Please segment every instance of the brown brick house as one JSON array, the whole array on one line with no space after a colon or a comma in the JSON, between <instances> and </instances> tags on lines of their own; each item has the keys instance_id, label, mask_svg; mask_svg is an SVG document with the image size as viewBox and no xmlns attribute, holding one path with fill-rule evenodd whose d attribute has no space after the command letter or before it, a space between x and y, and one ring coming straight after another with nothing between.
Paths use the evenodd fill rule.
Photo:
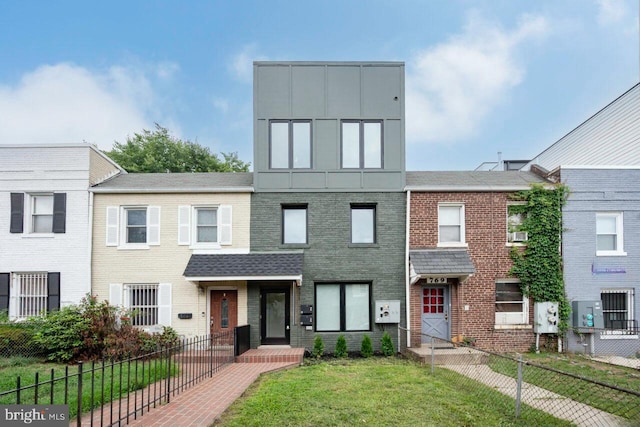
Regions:
<instances>
[{"instance_id":1,"label":"brown brick house","mask_svg":"<svg viewBox=\"0 0 640 427\"><path fill-rule=\"evenodd\" d=\"M407 172L407 195L409 206L409 281L407 293L409 297L408 321L411 347L418 347L436 337L448 340L470 340L479 348L497 351L526 351L536 342L533 327L533 305L521 293L517 279L508 275L512 264L509 254L512 247L526 244L526 233L518 232L519 217L510 212L509 205L515 203L509 196L516 191L528 189L534 183L545 183L543 179L530 172L496 171L448 172Z\"/></svg>"}]
</instances>

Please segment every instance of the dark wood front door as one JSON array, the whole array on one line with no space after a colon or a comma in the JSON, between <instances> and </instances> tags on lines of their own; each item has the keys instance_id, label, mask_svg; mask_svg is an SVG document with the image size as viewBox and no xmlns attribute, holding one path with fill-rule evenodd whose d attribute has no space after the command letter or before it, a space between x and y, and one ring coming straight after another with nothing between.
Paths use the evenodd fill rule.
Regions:
<instances>
[{"instance_id":1,"label":"dark wood front door","mask_svg":"<svg viewBox=\"0 0 640 427\"><path fill-rule=\"evenodd\" d=\"M290 294L288 288L263 288L261 291L261 344L272 345L288 345L290 341Z\"/></svg>"},{"instance_id":2,"label":"dark wood front door","mask_svg":"<svg viewBox=\"0 0 640 427\"><path fill-rule=\"evenodd\" d=\"M238 304L237 299L237 290L210 290L210 333L213 334L226 331L232 331L237 325L237 309Z\"/></svg>"}]
</instances>

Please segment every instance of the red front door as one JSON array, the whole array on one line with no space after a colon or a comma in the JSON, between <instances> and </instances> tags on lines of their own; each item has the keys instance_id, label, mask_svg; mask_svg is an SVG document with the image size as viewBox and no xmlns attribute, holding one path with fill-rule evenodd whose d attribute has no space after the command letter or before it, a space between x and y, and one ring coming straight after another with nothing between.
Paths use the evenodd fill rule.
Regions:
<instances>
[{"instance_id":1,"label":"red front door","mask_svg":"<svg viewBox=\"0 0 640 427\"><path fill-rule=\"evenodd\" d=\"M213 334L218 332L231 331L237 326L237 290L210 290L210 333Z\"/></svg>"}]
</instances>

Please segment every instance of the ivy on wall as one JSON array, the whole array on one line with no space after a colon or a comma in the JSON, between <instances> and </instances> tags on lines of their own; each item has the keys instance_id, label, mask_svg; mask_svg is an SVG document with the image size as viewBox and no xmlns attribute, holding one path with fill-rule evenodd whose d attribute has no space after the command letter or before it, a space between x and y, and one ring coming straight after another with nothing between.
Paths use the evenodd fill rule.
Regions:
<instances>
[{"instance_id":1,"label":"ivy on wall","mask_svg":"<svg viewBox=\"0 0 640 427\"><path fill-rule=\"evenodd\" d=\"M518 192L514 194L513 198L524 203L510 206L512 212L522 214L522 222L519 229L528 233L528 239L525 247L513 247L511 253L513 265L510 273L519 278L522 292L532 298L534 302L559 302L560 332L566 331L571 308L564 292L562 257L560 248L562 229L562 208L568 195L568 188L563 185L558 185L551 188L546 188L542 185L534 184L531 189Z\"/></svg>"}]
</instances>

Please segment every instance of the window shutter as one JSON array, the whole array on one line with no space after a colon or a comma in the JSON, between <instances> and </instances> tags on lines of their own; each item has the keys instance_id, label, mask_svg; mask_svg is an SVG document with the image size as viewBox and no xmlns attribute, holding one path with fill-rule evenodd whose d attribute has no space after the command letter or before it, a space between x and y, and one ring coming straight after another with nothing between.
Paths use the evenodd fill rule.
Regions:
<instances>
[{"instance_id":1,"label":"window shutter","mask_svg":"<svg viewBox=\"0 0 640 427\"><path fill-rule=\"evenodd\" d=\"M5 311L6 309L8 315L9 306L10 286L10 273L0 273L0 311Z\"/></svg>"},{"instance_id":2,"label":"window shutter","mask_svg":"<svg viewBox=\"0 0 640 427\"><path fill-rule=\"evenodd\" d=\"M219 209L220 211L220 245L232 245L232 206L228 205L221 205Z\"/></svg>"},{"instance_id":3,"label":"window shutter","mask_svg":"<svg viewBox=\"0 0 640 427\"><path fill-rule=\"evenodd\" d=\"M149 206L147 212L147 244L152 245L160 245L160 206Z\"/></svg>"},{"instance_id":4,"label":"window shutter","mask_svg":"<svg viewBox=\"0 0 640 427\"><path fill-rule=\"evenodd\" d=\"M165 326L171 326L171 283L160 283L158 287L158 324Z\"/></svg>"},{"instance_id":5,"label":"window shutter","mask_svg":"<svg viewBox=\"0 0 640 427\"><path fill-rule=\"evenodd\" d=\"M52 229L53 233L65 233L66 225L66 193L54 193L53 216L53 227Z\"/></svg>"},{"instance_id":6,"label":"window shutter","mask_svg":"<svg viewBox=\"0 0 640 427\"><path fill-rule=\"evenodd\" d=\"M118 218L119 208L116 206L108 206L106 209L106 246L118 246Z\"/></svg>"},{"instance_id":7,"label":"window shutter","mask_svg":"<svg viewBox=\"0 0 640 427\"><path fill-rule=\"evenodd\" d=\"M190 245L190 220L191 206L178 206L178 245Z\"/></svg>"},{"instance_id":8,"label":"window shutter","mask_svg":"<svg viewBox=\"0 0 640 427\"><path fill-rule=\"evenodd\" d=\"M11 203L10 218L10 233L23 233L24 209L24 193L11 193L10 198Z\"/></svg>"},{"instance_id":9,"label":"window shutter","mask_svg":"<svg viewBox=\"0 0 640 427\"><path fill-rule=\"evenodd\" d=\"M48 312L60 309L60 296L61 292L60 281L60 272L52 272L47 274L47 312Z\"/></svg>"},{"instance_id":10,"label":"window shutter","mask_svg":"<svg viewBox=\"0 0 640 427\"><path fill-rule=\"evenodd\" d=\"M113 283L109 285L109 301L110 305L115 306L122 306L122 284L120 283Z\"/></svg>"}]
</instances>

